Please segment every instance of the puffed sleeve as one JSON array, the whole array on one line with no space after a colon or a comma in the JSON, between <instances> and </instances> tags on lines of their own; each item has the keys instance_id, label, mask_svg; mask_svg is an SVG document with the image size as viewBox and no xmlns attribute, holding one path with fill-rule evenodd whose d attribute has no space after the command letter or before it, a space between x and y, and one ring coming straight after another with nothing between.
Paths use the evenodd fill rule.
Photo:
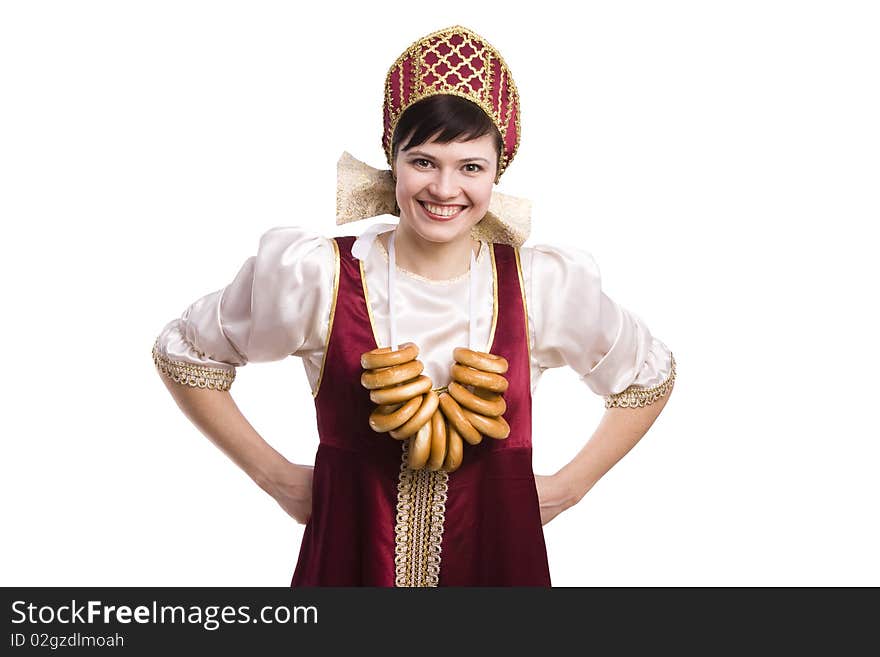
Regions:
<instances>
[{"instance_id":1,"label":"puffed sleeve","mask_svg":"<svg viewBox=\"0 0 880 657\"><path fill-rule=\"evenodd\" d=\"M298 227L279 227L262 234L256 256L248 257L230 284L195 301L177 318L168 323L155 341L152 355L157 368L176 382L191 386L228 391L235 377L235 368L250 362L266 362L280 360L289 355L310 356L324 349L336 267L334 243L331 239Z\"/></svg>"},{"instance_id":2,"label":"puffed sleeve","mask_svg":"<svg viewBox=\"0 0 880 657\"><path fill-rule=\"evenodd\" d=\"M577 249L538 245L522 248L523 280L526 291L532 347L533 368L540 370L569 365L594 393L604 397L606 407L631 407L651 404L671 390L675 377L675 360L667 346L651 334L645 322L636 314L617 304L602 291L600 270L592 255Z\"/></svg>"}]
</instances>

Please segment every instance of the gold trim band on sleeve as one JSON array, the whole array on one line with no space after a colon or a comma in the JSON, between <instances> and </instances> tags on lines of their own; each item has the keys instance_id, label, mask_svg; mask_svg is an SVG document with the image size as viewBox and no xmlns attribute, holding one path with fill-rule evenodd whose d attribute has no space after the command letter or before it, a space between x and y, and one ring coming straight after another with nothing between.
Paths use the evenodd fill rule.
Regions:
<instances>
[{"instance_id":1,"label":"gold trim band on sleeve","mask_svg":"<svg viewBox=\"0 0 880 657\"><path fill-rule=\"evenodd\" d=\"M152 350L153 361L160 372L167 376L177 383L193 387L224 391L229 390L236 374L236 369L229 370L222 368L196 365L188 362L170 360L159 353L157 338Z\"/></svg>"},{"instance_id":2,"label":"gold trim band on sleeve","mask_svg":"<svg viewBox=\"0 0 880 657\"><path fill-rule=\"evenodd\" d=\"M631 386L622 392L604 397L605 401L605 408L611 408L616 407L627 408L644 407L653 403L667 394L672 387L676 376L676 365L674 355L671 358L671 368L669 376L662 383L650 388L639 388L635 386Z\"/></svg>"}]
</instances>

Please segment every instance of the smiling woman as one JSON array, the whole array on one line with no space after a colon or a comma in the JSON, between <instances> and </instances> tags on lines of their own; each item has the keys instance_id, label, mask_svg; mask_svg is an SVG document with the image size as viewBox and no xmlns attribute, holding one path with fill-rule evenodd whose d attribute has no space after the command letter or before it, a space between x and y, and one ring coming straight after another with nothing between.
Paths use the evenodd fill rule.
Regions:
<instances>
[{"instance_id":1,"label":"smiling woman","mask_svg":"<svg viewBox=\"0 0 880 657\"><path fill-rule=\"evenodd\" d=\"M400 212L400 221L396 237L401 266L428 277L449 278L467 270L469 262L468 249L458 249L458 257L431 258L422 252L436 244L478 246L469 236L473 228L487 213L491 199L498 158L493 135L483 135L466 140L439 142L440 136L434 136L426 143L419 144L418 150L400 149L394 161L396 176L396 199ZM432 260L445 266L439 268L429 266Z\"/></svg>"},{"instance_id":2,"label":"smiling woman","mask_svg":"<svg viewBox=\"0 0 880 657\"><path fill-rule=\"evenodd\" d=\"M395 61L385 78L383 146L390 170L380 172L348 156L339 161L337 224L389 213L400 216L398 224L377 224L356 235L328 238L298 227L274 228L263 235L256 255L246 260L231 284L196 301L161 332L152 354L169 390L192 421L298 521L306 524L293 586L551 585L542 525L576 502L645 432L668 399L676 375L671 351L639 319L603 293L598 265L588 252L545 245L525 246L529 225L528 202L496 193L493 188L516 154L520 136L518 91L506 63L485 38L456 25L417 40ZM290 464L261 438L227 395L237 366L293 356L302 358L314 394L320 440L314 466ZM609 409L595 437L568 466L548 478L533 474L531 396L546 368L570 366Z\"/></svg>"},{"instance_id":3,"label":"smiling woman","mask_svg":"<svg viewBox=\"0 0 880 657\"><path fill-rule=\"evenodd\" d=\"M398 263L410 271L428 278L448 279L468 270L470 252L464 248L449 249L443 258L433 258L423 251L432 248L426 244L464 245L473 227L487 214L494 185L500 175L503 143L500 132L486 112L469 100L455 95L430 95L408 107L397 122L390 145L392 173L396 182L395 193L401 221L396 234ZM473 249L478 244L468 242Z\"/></svg>"}]
</instances>

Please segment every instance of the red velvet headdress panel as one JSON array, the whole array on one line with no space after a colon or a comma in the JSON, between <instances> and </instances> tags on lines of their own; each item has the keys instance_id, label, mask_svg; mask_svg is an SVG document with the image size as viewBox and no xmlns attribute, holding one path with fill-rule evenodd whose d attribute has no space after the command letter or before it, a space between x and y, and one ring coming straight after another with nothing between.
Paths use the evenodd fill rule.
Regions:
<instances>
[{"instance_id":1,"label":"red velvet headdress panel","mask_svg":"<svg viewBox=\"0 0 880 657\"><path fill-rule=\"evenodd\" d=\"M520 134L520 117L519 96L509 69L497 50L477 34L461 26L454 26L430 34L413 43L392 65L386 77L385 88L383 145L389 165L392 165L391 146L394 130L402 113L413 104L432 95L449 94L466 98L482 108L498 128L504 144L499 165L499 177L512 160L518 147Z\"/></svg>"}]
</instances>

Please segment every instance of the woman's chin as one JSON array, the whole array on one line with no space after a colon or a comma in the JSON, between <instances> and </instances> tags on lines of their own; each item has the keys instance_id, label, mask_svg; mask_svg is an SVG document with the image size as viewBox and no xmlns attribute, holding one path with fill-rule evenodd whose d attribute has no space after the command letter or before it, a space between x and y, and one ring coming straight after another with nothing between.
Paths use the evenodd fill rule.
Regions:
<instances>
[{"instance_id":1,"label":"woman's chin","mask_svg":"<svg viewBox=\"0 0 880 657\"><path fill-rule=\"evenodd\" d=\"M435 243L445 243L454 242L464 238L470 233L470 229L466 226L452 222L445 224L431 224L427 225L421 224L416 228L416 232L423 240Z\"/></svg>"}]
</instances>

